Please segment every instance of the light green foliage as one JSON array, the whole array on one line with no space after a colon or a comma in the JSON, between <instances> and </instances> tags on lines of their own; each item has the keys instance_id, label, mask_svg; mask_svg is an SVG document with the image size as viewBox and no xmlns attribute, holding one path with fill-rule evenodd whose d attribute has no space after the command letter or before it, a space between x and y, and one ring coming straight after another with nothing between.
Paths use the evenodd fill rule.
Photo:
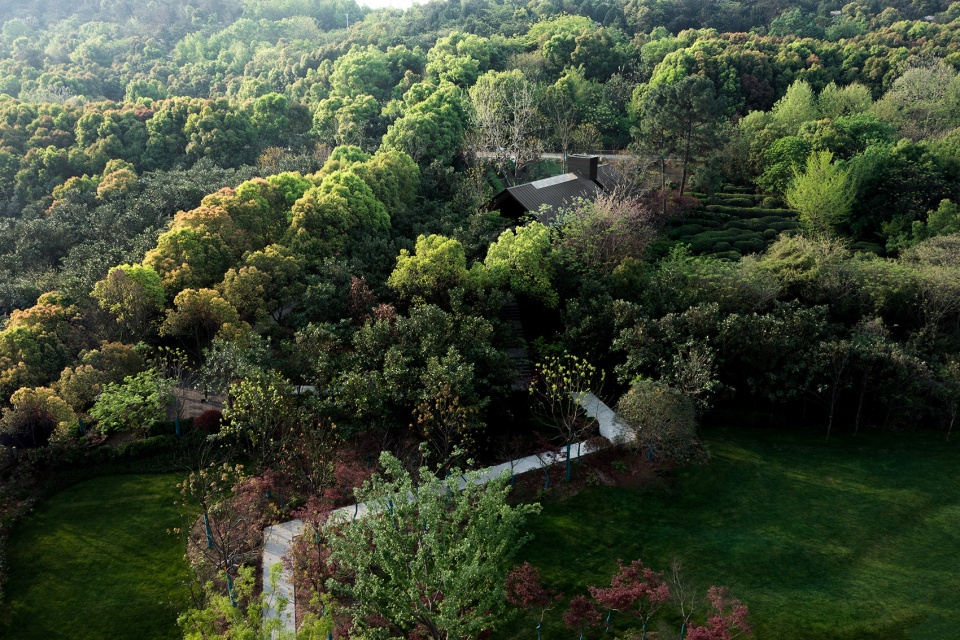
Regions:
<instances>
[{"instance_id":1,"label":"light green foliage","mask_svg":"<svg viewBox=\"0 0 960 640\"><path fill-rule=\"evenodd\" d=\"M894 81L888 92L874 105L874 112L882 119L896 126L903 135L915 141L942 134L960 124L956 110L960 104L960 77L952 67L939 60L932 64L910 68Z\"/></svg>"},{"instance_id":2,"label":"light green foliage","mask_svg":"<svg viewBox=\"0 0 960 640\"><path fill-rule=\"evenodd\" d=\"M912 229L914 242L919 242L932 237L960 233L960 207L948 199L943 199L937 209L928 211L926 221L914 221Z\"/></svg>"},{"instance_id":3,"label":"light green foliage","mask_svg":"<svg viewBox=\"0 0 960 640\"><path fill-rule=\"evenodd\" d=\"M364 148L368 147L383 134L379 120L380 105L373 96L365 94L354 96L333 96L320 102L314 114L313 131L323 143L338 145L353 145Z\"/></svg>"},{"instance_id":4,"label":"light green foliage","mask_svg":"<svg viewBox=\"0 0 960 640\"><path fill-rule=\"evenodd\" d=\"M100 308L110 312L121 327L122 335L136 339L148 337L155 329L154 325L164 306L165 295L160 276L151 266L122 264L111 269L105 278L96 283L91 295L98 301Z\"/></svg>"},{"instance_id":5,"label":"light green foliage","mask_svg":"<svg viewBox=\"0 0 960 640\"><path fill-rule=\"evenodd\" d=\"M435 83L448 82L464 88L472 86L480 75L490 69L492 48L489 39L477 35L454 32L448 36L438 39L427 55L426 75Z\"/></svg>"},{"instance_id":6,"label":"light green foliage","mask_svg":"<svg viewBox=\"0 0 960 640\"><path fill-rule=\"evenodd\" d=\"M0 397L7 397L18 388L48 385L57 377L59 371L68 363L70 354L76 350L76 334L72 329L76 308L66 304L55 291L40 296L34 306L24 310L17 310L12 313L0 335Z\"/></svg>"},{"instance_id":7,"label":"light green foliage","mask_svg":"<svg viewBox=\"0 0 960 640\"><path fill-rule=\"evenodd\" d=\"M820 116L826 118L835 118L863 113L869 110L873 103L872 95L869 88L857 82L839 88L834 82L830 82L819 94L817 103Z\"/></svg>"},{"instance_id":8,"label":"light green foliage","mask_svg":"<svg viewBox=\"0 0 960 640\"><path fill-rule=\"evenodd\" d=\"M410 156L402 151L393 149L379 151L367 161L353 165L352 170L366 182L378 200L384 205L391 216L411 205L417 197L420 184L420 169Z\"/></svg>"},{"instance_id":9,"label":"light green foliage","mask_svg":"<svg viewBox=\"0 0 960 640\"><path fill-rule=\"evenodd\" d=\"M887 143L893 140L893 128L881 121L873 113L859 113L846 116L839 116L832 120L826 119L808 122L801 126L800 134L811 146L814 151L832 151L837 158L848 159L866 150L869 146Z\"/></svg>"},{"instance_id":10,"label":"light green foliage","mask_svg":"<svg viewBox=\"0 0 960 640\"><path fill-rule=\"evenodd\" d=\"M153 426L165 419L166 406L170 399L170 389L169 382L163 379L157 369L152 368L132 376L126 377L122 383L109 383L104 388L90 412L90 416L96 421L101 431L105 433L116 431L132 431L142 436Z\"/></svg>"},{"instance_id":11,"label":"light green foliage","mask_svg":"<svg viewBox=\"0 0 960 640\"><path fill-rule=\"evenodd\" d=\"M223 281L215 287L218 292L237 312L241 320L250 323L254 323L267 317L266 287L270 285L270 276L251 266L245 266L238 269L231 268L226 273Z\"/></svg>"},{"instance_id":12,"label":"light green foliage","mask_svg":"<svg viewBox=\"0 0 960 640\"><path fill-rule=\"evenodd\" d=\"M818 119L819 113L814 92L809 83L803 80L797 80L788 88L786 93L774 106L772 112L774 123L787 135L795 135L799 130L801 125L807 122Z\"/></svg>"},{"instance_id":13,"label":"light green foliage","mask_svg":"<svg viewBox=\"0 0 960 640\"><path fill-rule=\"evenodd\" d=\"M389 126L383 140L381 148L386 150L395 149L407 154L423 167L437 160L445 164L451 162L454 156L461 152L468 120L464 91L453 84L444 84L431 90L429 96L406 107L402 116Z\"/></svg>"},{"instance_id":14,"label":"light green foliage","mask_svg":"<svg viewBox=\"0 0 960 640\"><path fill-rule=\"evenodd\" d=\"M403 300L417 302L439 302L445 299L451 289L468 285L470 277L462 245L458 241L438 235L422 236L417 237L416 247L413 254L403 248L397 259L397 265L388 280L388 285L395 290Z\"/></svg>"},{"instance_id":15,"label":"light green foliage","mask_svg":"<svg viewBox=\"0 0 960 640\"><path fill-rule=\"evenodd\" d=\"M224 588L208 581L203 588L204 607L189 609L179 616L177 622L184 634L184 640L205 640L213 637L228 640L292 640L294 635L284 629L283 620L279 615L271 618L264 617L268 609L281 612L289 605L282 596L272 603L264 592L256 594L256 584L255 567L243 566L238 569L233 581L233 593L224 593ZM273 593L277 593L276 587L283 567L279 564L271 568L271 580L274 585ZM226 577L222 574L217 582L226 583Z\"/></svg>"},{"instance_id":16,"label":"light green foliage","mask_svg":"<svg viewBox=\"0 0 960 640\"><path fill-rule=\"evenodd\" d=\"M807 159L806 168L803 173L797 172L792 183L785 193L787 203L798 212L802 224L809 230L815 233L832 233L849 215L856 194L856 190L848 169L832 162L833 155L829 152L813 152Z\"/></svg>"},{"instance_id":17,"label":"light green foliage","mask_svg":"<svg viewBox=\"0 0 960 640\"><path fill-rule=\"evenodd\" d=\"M558 296L551 283L554 268L549 229L539 222L533 222L514 230L508 229L501 234L495 243L490 245L484 264L489 281L495 286L506 287L515 293L531 298L550 308L556 307L558 300Z\"/></svg>"},{"instance_id":18,"label":"light green foliage","mask_svg":"<svg viewBox=\"0 0 960 640\"><path fill-rule=\"evenodd\" d=\"M569 445L587 436L597 423L595 418L588 418L580 403L591 393L595 395L600 393L606 373L578 356L565 353L559 356L548 356L536 365L537 375L531 383L529 389L531 396L531 410L541 422L559 432L565 444Z\"/></svg>"},{"instance_id":19,"label":"light green foliage","mask_svg":"<svg viewBox=\"0 0 960 640\"><path fill-rule=\"evenodd\" d=\"M237 108L225 99L209 101L196 113L191 113L187 118L182 132L188 141L185 150L188 159L195 161L205 157L213 159L219 166L234 167L244 164L252 164L256 157L256 132L251 122L250 115L245 111Z\"/></svg>"},{"instance_id":20,"label":"light green foliage","mask_svg":"<svg viewBox=\"0 0 960 640\"><path fill-rule=\"evenodd\" d=\"M293 219L288 235L287 245L316 263L327 257L342 255L350 252L352 242L367 237L386 234L390 227L390 217L384 206L376 197L368 185L355 173L349 170L338 170L324 177L320 185L307 191L293 206Z\"/></svg>"},{"instance_id":21,"label":"light green foliage","mask_svg":"<svg viewBox=\"0 0 960 640\"><path fill-rule=\"evenodd\" d=\"M515 69L502 72L491 71L481 76L469 91L472 123L476 131L475 150L491 154L499 174L512 185L517 184L520 168L538 159L542 145L536 135L539 117L538 108L539 97L535 84L527 80L522 71Z\"/></svg>"},{"instance_id":22,"label":"light green foliage","mask_svg":"<svg viewBox=\"0 0 960 640\"><path fill-rule=\"evenodd\" d=\"M343 525L342 534L331 538L332 558L354 576L352 584L332 583L333 589L350 597L349 611L353 619L353 638L408 638L413 632L437 640L448 638L474 639L484 631L497 628L509 616L503 584L517 550L530 538L522 532L526 516L539 512L539 505L511 505L506 501L510 488L505 475L482 486L476 473L465 472L466 487L460 489L461 471L453 470L442 480L425 467L412 477L397 459L385 451L379 459L385 475L376 475L357 492L357 500L366 503L375 513ZM384 618L386 625L374 623L374 616Z\"/></svg>"},{"instance_id":23,"label":"light green foliage","mask_svg":"<svg viewBox=\"0 0 960 640\"><path fill-rule=\"evenodd\" d=\"M680 462L688 460L695 447L697 421L693 402L683 394L664 383L641 379L633 383L630 389L617 402L616 412L635 432L637 446L646 451L651 451L657 456L668 460Z\"/></svg>"},{"instance_id":24,"label":"light green foliage","mask_svg":"<svg viewBox=\"0 0 960 640\"><path fill-rule=\"evenodd\" d=\"M248 268L256 270L268 278L257 284L263 288L262 294L266 311L270 313L277 322L281 321L306 288L303 278L304 260L282 245L274 244L266 247L262 250L248 254L243 262Z\"/></svg>"},{"instance_id":25,"label":"light green foliage","mask_svg":"<svg viewBox=\"0 0 960 640\"><path fill-rule=\"evenodd\" d=\"M289 381L273 370L252 370L249 377L230 385L231 406L224 411L224 422L220 434L236 439L257 464L264 467L271 462L280 445L281 438L286 427L296 419L296 399Z\"/></svg>"},{"instance_id":26,"label":"light green foliage","mask_svg":"<svg viewBox=\"0 0 960 640\"><path fill-rule=\"evenodd\" d=\"M351 98L364 95L373 96L376 101L382 102L387 99L394 84L390 71L388 56L374 46L365 47L353 46L347 54L338 58L334 64L333 72L330 77L331 95Z\"/></svg>"},{"instance_id":27,"label":"light green foliage","mask_svg":"<svg viewBox=\"0 0 960 640\"><path fill-rule=\"evenodd\" d=\"M73 367L66 367L61 373L60 379L55 383L54 387L58 395L77 413L85 411L91 407L100 393L106 377L104 373L98 370L91 365L86 364Z\"/></svg>"},{"instance_id":28,"label":"light green foliage","mask_svg":"<svg viewBox=\"0 0 960 640\"><path fill-rule=\"evenodd\" d=\"M267 182L273 187L281 198L286 209L288 209L302 196L304 192L312 186L309 180L305 179L301 174L293 172L285 172L279 174L270 176L266 178Z\"/></svg>"},{"instance_id":29,"label":"light green foliage","mask_svg":"<svg viewBox=\"0 0 960 640\"><path fill-rule=\"evenodd\" d=\"M219 281L235 259L234 251L226 244L220 235L204 225L198 228L182 227L172 229L160 235L156 247L148 251L144 259L144 265L152 269L160 275L166 293L172 297L185 288L209 286Z\"/></svg>"}]
</instances>

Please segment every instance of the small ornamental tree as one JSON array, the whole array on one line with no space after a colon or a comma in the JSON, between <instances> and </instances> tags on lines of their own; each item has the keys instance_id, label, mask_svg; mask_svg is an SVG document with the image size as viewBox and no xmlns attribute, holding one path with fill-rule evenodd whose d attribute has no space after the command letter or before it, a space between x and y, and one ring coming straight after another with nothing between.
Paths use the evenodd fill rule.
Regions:
<instances>
[{"instance_id":1,"label":"small ornamental tree","mask_svg":"<svg viewBox=\"0 0 960 640\"><path fill-rule=\"evenodd\" d=\"M642 638L646 638L647 624L660 607L668 600L670 593L669 587L663 579L663 572L656 572L644 566L641 560L636 560L626 567L618 560L618 571L612 577L610 586L605 588L589 587L589 591L596 601L610 612L616 611L627 613L640 619L642 624ZM610 613L608 613L607 628L609 629Z\"/></svg>"},{"instance_id":2,"label":"small ornamental tree","mask_svg":"<svg viewBox=\"0 0 960 640\"><path fill-rule=\"evenodd\" d=\"M571 467L571 445L587 436L597 425L596 419L587 416L581 404L594 392L599 392L605 376L604 372L583 359L571 354L547 357L537 366L537 372L529 388L532 398L531 409L540 421L556 430L561 436L566 447L566 480L570 481Z\"/></svg>"},{"instance_id":3,"label":"small ornamental tree","mask_svg":"<svg viewBox=\"0 0 960 640\"><path fill-rule=\"evenodd\" d=\"M282 595L275 600L267 595L280 593L276 587L280 577L280 564L271 568L271 578L274 588L257 595L255 573L253 566L240 567L235 578L222 573L220 578L231 585L226 595L211 580L205 584L202 593L203 605L197 608L192 608L179 615L177 622L183 632L185 640L202 640L210 638L240 638L254 640L292 640L293 634L283 628L283 616L268 617L265 613L271 609L281 612L290 604Z\"/></svg>"},{"instance_id":4,"label":"small ornamental tree","mask_svg":"<svg viewBox=\"0 0 960 640\"><path fill-rule=\"evenodd\" d=\"M538 640L540 640L542 623L546 612L554 607L563 596L543 585L539 570L528 562L522 564L515 567L506 577L506 598L508 602L524 610L539 611L540 616L536 627Z\"/></svg>"},{"instance_id":5,"label":"small ornamental tree","mask_svg":"<svg viewBox=\"0 0 960 640\"><path fill-rule=\"evenodd\" d=\"M601 621L601 615L597 610L595 604L584 595L579 595L571 600L568 610L564 613L563 618L568 629L579 631L579 638L582 640L586 631L599 625Z\"/></svg>"},{"instance_id":6,"label":"small ornamental tree","mask_svg":"<svg viewBox=\"0 0 960 640\"><path fill-rule=\"evenodd\" d=\"M704 626L690 625L687 640L731 640L738 637L753 638L753 633L747 621L748 609L737 599L733 598L728 595L725 588L713 586L708 591L707 597L711 605L711 611Z\"/></svg>"}]
</instances>

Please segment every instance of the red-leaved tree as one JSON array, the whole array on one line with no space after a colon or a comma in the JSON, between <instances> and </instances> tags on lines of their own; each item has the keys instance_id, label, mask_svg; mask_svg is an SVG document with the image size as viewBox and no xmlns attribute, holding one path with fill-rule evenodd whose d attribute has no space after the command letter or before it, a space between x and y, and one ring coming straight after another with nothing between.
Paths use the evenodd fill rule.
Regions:
<instances>
[{"instance_id":1,"label":"red-leaved tree","mask_svg":"<svg viewBox=\"0 0 960 640\"><path fill-rule=\"evenodd\" d=\"M646 625L660 607L668 600L670 593L669 587L663 579L663 573L645 567L639 558L626 567L618 560L618 571L612 576L610 587L602 588L590 586L589 591L595 600L610 612L615 611L626 613L640 619L642 624L642 638L646 637ZM609 629L610 614L608 612L607 627Z\"/></svg>"},{"instance_id":2,"label":"red-leaved tree","mask_svg":"<svg viewBox=\"0 0 960 640\"><path fill-rule=\"evenodd\" d=\"M601 620L601 615L597 610L595 604L583 595L580 595L573 598L570 602L568 610L564 613L563 618L568 629L579 631L581 640L588 629L598 626Z\"/></svg>"},{"instance_id":3,"label":"red-leaved tree","mask_svg":"<svg viewBox=\"0 0 960 640\"><path fill-rule=\"evenodd\" d=\"M711 605L711 612L704 626L690 625L687 640L731 640L738 637L753 637L752 631L747 621L748 613L748 608L738 600L728 595L725 588L713 586L708 591L707 597Z\"/></svg>"},{"instance_id":4,"label":"red-leaved tree","mask_svg":"<svg viewBox=\"0 0 960 640\"><path fill-rule=\"evenodd\" d=\"M506 598L508 602L524 610L539 611L540 617L537 626L538 640L541 636L542 622L547 611L553 608L563 596L543 585L539 570L525 561L522 565L516 566L505 578Z\"/></svg>"}]
</instances>

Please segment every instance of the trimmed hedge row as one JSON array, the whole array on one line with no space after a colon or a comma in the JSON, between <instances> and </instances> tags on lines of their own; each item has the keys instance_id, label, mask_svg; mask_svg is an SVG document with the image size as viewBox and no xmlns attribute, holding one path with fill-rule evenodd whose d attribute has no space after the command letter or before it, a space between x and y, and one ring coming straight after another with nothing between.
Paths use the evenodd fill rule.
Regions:
<instances>
[{"instance_id":1,"label":"trimmed hedge row","mask_svg":"<svg viewBox=\"0 0 960 640\"><path fill-rule=\"evenodd\" d=\"M784 208L782 202L774 197L752 193L749 188L724 185L723 192L709 195L697 193L689 194L711 203L700 209L690 211L685 218L669 221L667 237L674 243L687 243L695 254L709 254L720 259L737 260L744 255L761 252L777 239L781 232L797 229L799 225L794 211Z\"/></svg>"},{"instance_id":2,"label":"trimmed hedge row","mask_svg":"<svg viewBox=\"0 0 960 640\"><path fill-rule=\"evenodd\" d=\"M738 207L719 205L706 205L705 210L713 212L724 213L739 217L752 218L767 216L775 216L787 218L796 216L795 212L789 209L770 209L750 207Z\"/></svg>"}]
</instances>

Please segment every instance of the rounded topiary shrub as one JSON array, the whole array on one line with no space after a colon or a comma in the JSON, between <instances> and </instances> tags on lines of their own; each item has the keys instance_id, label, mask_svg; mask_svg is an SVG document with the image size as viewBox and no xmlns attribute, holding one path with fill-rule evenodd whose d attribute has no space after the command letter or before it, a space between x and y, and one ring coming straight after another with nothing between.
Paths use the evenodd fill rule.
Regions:
<instances>
[{"instance_id":1,"label":"rounded topiary shrub","mask_svg":"<svg viewBox=\"0 0 960 640\"><path fill-rule=\"evenodd\" d=\"M209 409L202 413L193 420L193 426L195 430L210 433L215 433L219 432L220 427L223 417L222 412L215 409Z\"/></svg>"},{"instance_id":2,"label":"rounded topiary shrub","mask_svg":"<svg viewBox=\"0 0 960 640\"><path fill-rule=\"evenodd\" d=\"M638 448L656 457L674 461L686 461L695 453L697 420L693 402L679 391L664 383L651 380L637 380L618 402L616 410L620 418L634 431Z\"/></svg>"}]
</instances>

